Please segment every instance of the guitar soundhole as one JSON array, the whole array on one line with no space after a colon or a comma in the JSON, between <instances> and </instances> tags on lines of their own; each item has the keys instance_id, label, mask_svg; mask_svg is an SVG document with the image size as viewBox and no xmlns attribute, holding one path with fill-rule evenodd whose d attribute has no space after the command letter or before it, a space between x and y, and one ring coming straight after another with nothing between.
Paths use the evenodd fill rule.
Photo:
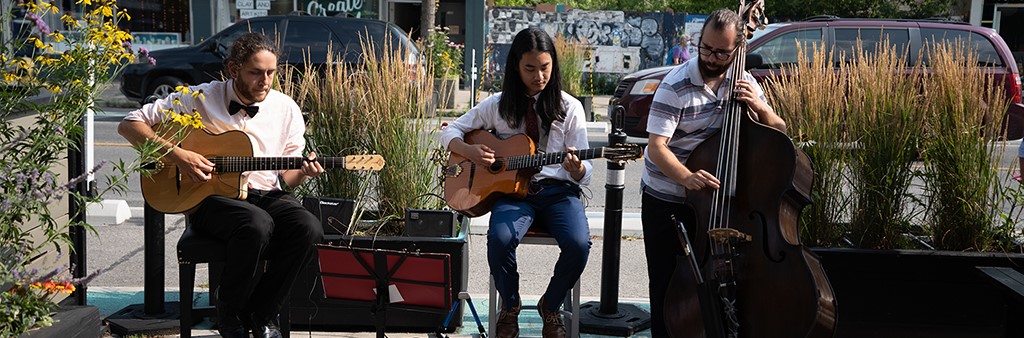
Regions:
<instances>
[{"instance_id":1,"label":"guitar soundhole","mask_svg":"<svg viewBox=\"0 0 1024 338\"><path fill-rule=\"evenodd\" d=\"M502 170L503 166L503 162L499 160L495 162L488 167L489 171L494 172L498 172Z\"/></svg>"}]
</instances>

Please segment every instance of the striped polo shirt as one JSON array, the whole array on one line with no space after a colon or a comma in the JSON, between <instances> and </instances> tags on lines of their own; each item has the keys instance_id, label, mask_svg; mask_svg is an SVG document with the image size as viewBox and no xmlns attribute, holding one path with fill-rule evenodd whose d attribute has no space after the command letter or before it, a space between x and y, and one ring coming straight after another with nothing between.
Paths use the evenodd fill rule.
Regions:
<instances>
[{"instance_id":1,"label":"striped polo shirt","mask_svg":"<svg viewBox=\"0 0 1024 338\"><path fill-rule=\"evenodd\" d=\"M663 79L655 93L648 117L647 132L671 138L667 146L681 163L685 163L690 153L702 142L720 131L726 105L729 100L725 97L730 90L724 85L720 86L717 94L705 85L699 70L697 59L693 58L671 70ZM665 175L650 159L645 157L645 169L642 176L641 189L655 197L670 202L683 203L685 196L685 187ZM748 72L744 72L744 78L753 83L758 95L762 100L766 100L762 89ZM723 84L731 82L731 70Z\"/></svg>"}]
</instances>

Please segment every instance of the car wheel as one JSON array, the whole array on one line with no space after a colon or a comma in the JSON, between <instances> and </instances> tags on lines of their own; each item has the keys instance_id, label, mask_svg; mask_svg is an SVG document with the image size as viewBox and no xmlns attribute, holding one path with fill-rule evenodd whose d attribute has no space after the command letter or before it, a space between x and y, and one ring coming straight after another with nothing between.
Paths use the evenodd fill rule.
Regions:
<instances>
[{"instance_id":1,"label":"car wheel","mask_svg":"<svg viewBox=\"0 0 1024 338\"><path fill-rule=\"evenodd\" d=\"M158 78L152 82L152 87L151 95L156 96L159 98L163 98L174 92L177 86L186 85L183 81L175 77L171 76L164 76Z\"/></svg>"}]
</instances>

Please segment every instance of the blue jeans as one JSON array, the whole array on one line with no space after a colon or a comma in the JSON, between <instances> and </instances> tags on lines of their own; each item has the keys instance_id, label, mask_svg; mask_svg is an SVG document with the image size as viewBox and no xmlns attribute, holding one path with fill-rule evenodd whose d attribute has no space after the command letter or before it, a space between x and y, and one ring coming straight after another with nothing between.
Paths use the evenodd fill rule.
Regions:
<instances>
[{"instance_id":1,"label":"blue jeans","mask_svg":"<svg viewBox=\"0 0 1024 338\"><path fill-rule=\"evenodd\" d=\"M495 204L491 212L487 241L489 267L505 309L520 303L519 286L519 277L516 258L516 249L524 235L535 220L546 226L558 244L561 252L554 267L554 273L544 294L546 311L556 311L565 295L575 284L584 270L589 254L591 243L589 233L589 227L580 197L580 187L572 183L555 180L546 180L542 183L531 182L528 196L522 200L511 198L501 198Z\"/></svg>"}]
</instances>

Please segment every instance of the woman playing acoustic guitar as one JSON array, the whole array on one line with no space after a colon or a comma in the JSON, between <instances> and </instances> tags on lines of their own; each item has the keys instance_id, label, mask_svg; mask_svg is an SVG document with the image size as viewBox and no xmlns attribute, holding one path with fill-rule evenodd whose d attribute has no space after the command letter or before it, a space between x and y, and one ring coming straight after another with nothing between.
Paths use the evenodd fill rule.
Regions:
<instances>
[{"instance_id":1,"label":"woman playing acoustic guitar","mask_svg":"<svg viewBox=\"0 0 1024 338\"><path fill-rule=\"evenodd\" d=\"M543 337L566 337L566 332L558 311L565 294L576 282L584 270L590 250L589 228L581 199L581 187L590 181L592 165L589 161L581 161L572 151L589 148L582 104L572 96L561 91L558 57L551 37L540 29L530 28L518 33L513 40L507 60L502 93L491 96L459 118L442 132L442 142L452 152L470 160L480 168L486 168L502 161L505 156L527 154L510 154L483 144L470 144L464 141L468 132L479 130L492 130L502 139L525 133L538 145L537 149L548 152L570 152L560 165L547 165L531 177L528 198L499 197L491 210L488 234L488 260L503 307L498 317L495 335L502 338L518 336L518 316L521 306L515 250L523 236L535 221L545 225L562 250L554 268L554 274L539 304L539 310L544 320Z\"/></svg>"}]
</instances>

